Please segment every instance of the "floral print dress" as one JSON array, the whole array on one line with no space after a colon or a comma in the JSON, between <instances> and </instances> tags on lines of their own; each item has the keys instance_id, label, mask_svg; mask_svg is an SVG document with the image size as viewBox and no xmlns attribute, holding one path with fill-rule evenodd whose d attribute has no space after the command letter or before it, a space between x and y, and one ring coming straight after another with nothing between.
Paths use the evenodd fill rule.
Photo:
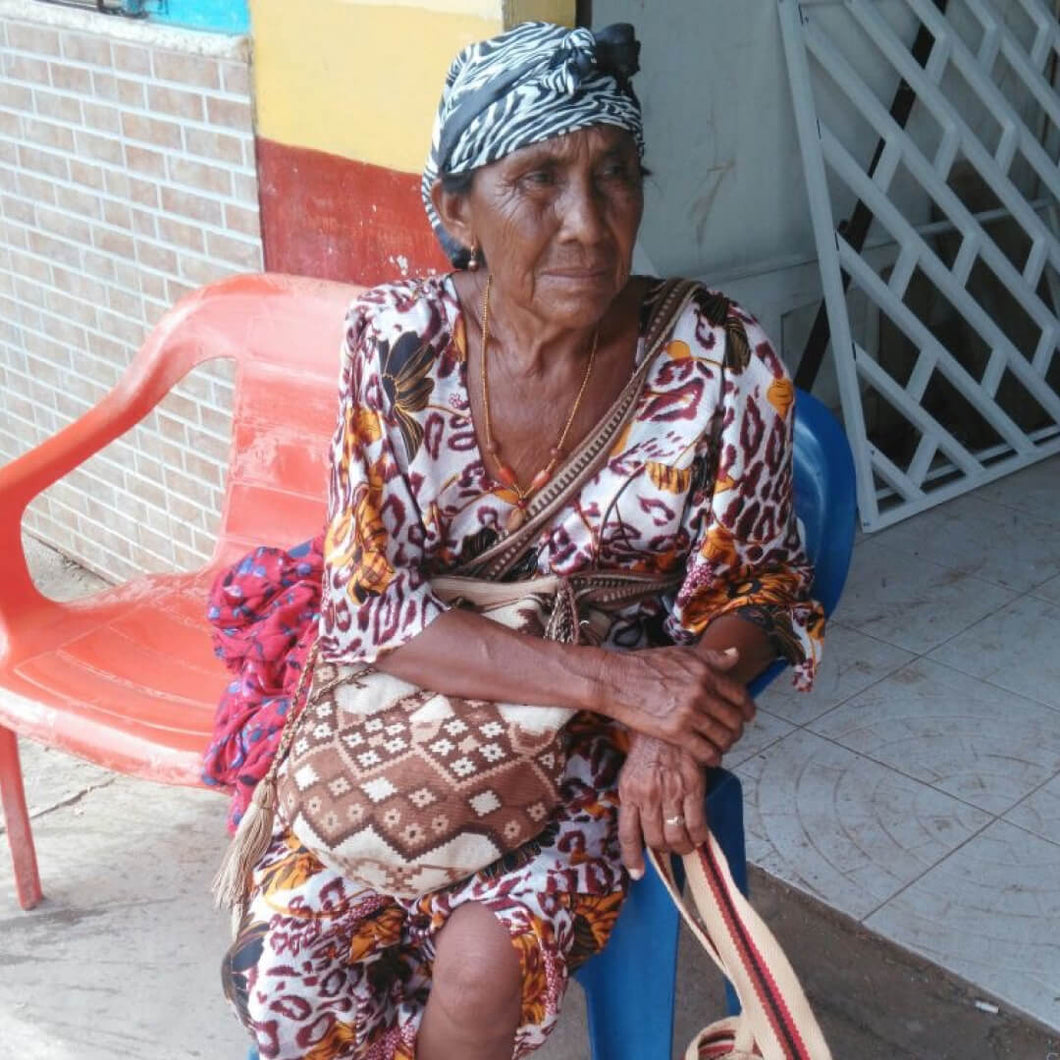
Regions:
<instances>
[{"instance_id":1,"label":"floral print dress","mask_svg":"<svg viewBox=\"0 0 1060 1060\"><path fill-rule=\"evenodd\" d=\"M624 735L602 719L579 714L568 727L570 742L562 803L542 834L519 851L456 886L408 901L369 892L329 870L280 826L255 875L251 901L224 966L226 992L265 1058L414 1060L416 1033L430 987L435 937L452 911L467 900L486 904L507 927L522 964L522 1014L514 1056L524 1057L540 1045L554 1025L571 971L604 946L628 886L617 843L617 789ZM640 602L617 615L606 644L617 651L668 643L693 644L714 617L732 611L762 627L793 668L796 685L809 687L819 659L824 615L808 594L813 575L802 550L792 504L793 388L778 357L757 324L724 296L702 288L650 370L635 413L604 466L540 535L511 576L569 575L590 568L684 574L674 598ZM407 642L447 608L431 590L430 579L484 548L501 531L517 497L487 475L469 411L465 324L451 276L380 286L363 295L349 311L341 373L339 422L332 449L319 640L326 657L366 664ZM643 335L657 282L649 285L640 322Z\"/></svg>"}]
</instances>

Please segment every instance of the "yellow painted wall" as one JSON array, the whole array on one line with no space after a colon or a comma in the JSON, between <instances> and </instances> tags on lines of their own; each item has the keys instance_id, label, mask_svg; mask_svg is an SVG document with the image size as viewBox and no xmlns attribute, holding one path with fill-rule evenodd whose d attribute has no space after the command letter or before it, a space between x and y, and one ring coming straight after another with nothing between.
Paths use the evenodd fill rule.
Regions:
<instances>
[{"instance_id":1,"label":"yellow painted wall","mask_svg":"<svg viewBox=\"0 0 1060 1060\"><path fill-rule=\"evenodd\" d=\"M427 152L432 122L446 72L454 55L466 44L500 33L503 27L503 0L420 0L419 4L374 0L251 0L258 135L289 145L310 148L407 172L419 172Z\"/></svg>"},{"instance_id":2,"label":"yellow painted wall","mask_svg":"<svg viewBox=\"0 0 1060 1060\"><path fill-rule=\"evenodd\" d=\"M505 0L504 9L504 18L505 26L510 28L520 22L533 20L548 21L571 27L575 26L576 4L575 0Z\"/></svg>"}]
</instances>

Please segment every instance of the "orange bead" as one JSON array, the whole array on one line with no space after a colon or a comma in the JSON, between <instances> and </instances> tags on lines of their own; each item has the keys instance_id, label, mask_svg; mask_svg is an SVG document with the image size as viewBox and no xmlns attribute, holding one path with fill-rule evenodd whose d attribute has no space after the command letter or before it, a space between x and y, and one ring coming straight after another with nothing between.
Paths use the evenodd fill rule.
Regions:
<instances>
[{"instance_id":1,"label":"orange bead","mask_svg":"<svg viewBox=\"0 0 1060 1060\"><path fill-rule=\"evenodd\" d=\"M498 481L509 488L514 488L517 484L517 479L514 472L506 465L502 463L498 466L497 475Z\"/></svg>"},{"instance_id":2,"label":"orange bead","mask_svg":"<svg viewBox=\"0 0 1060 1060\"><path fill-rule=\"evenodd\" d=\"M529 492L533 493L545 486L550 479L552 473L550 468L546 468L539 471L532 480L529 488Z\"/></svg>"}]
</instances>

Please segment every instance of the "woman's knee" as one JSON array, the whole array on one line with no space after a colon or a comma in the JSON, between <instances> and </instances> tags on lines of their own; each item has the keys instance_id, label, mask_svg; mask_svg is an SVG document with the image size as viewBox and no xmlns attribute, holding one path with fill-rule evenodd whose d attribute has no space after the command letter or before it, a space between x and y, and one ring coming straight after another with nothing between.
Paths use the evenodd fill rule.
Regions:
<instances>
[{"instance_id":1,"label":"woman's knee","mask_svg":"<svg viewBox=\"0 0 1060 1060\"><path fill-rule=\"evenodd\" d=\"M432 991L452 1019L480 1020L488 1014L492 1017L517 1016L520 1007L522 978L519 960L507 929L487 907L470 902L453 913L438 939L434 964Z\"/></svg>"}]
</instances>

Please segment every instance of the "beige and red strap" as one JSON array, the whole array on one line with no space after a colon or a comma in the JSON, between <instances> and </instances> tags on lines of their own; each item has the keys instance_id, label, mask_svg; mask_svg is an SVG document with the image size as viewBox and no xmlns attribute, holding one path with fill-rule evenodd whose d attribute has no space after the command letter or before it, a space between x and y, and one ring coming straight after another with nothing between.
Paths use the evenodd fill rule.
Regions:
<instances>
[{"instance_id":1,"label":"beige and red strap","mask_svg":"<svg viewBox=\"0 0 1060 1060\"><path fill-rule=\"evenodd\" d=\"M712 1060L717 1057L760 1057L764 1060L831 1060L831 1054L798 979L778 941L736 886L722 849L712 834L707 842L683 858L691 909L677 887L670 858L648 851L649 857L686 923L736 991L742 1007L741 1014L709 1025L690 1043L684 1060Z\"/></svg>"}]
</instances>

